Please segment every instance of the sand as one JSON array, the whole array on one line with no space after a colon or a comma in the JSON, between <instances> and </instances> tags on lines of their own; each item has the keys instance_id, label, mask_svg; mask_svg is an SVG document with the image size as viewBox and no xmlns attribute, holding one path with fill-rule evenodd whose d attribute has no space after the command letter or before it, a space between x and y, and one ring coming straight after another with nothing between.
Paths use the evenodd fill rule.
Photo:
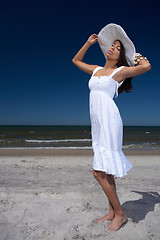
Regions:
<instances>
[{"instance_id":1,"label":"sand","mask_svg":"<svg viewBox=\"0 0 160 240\"><path fill-rule=\"evenodd\" d=\"M126 151L127 158L133 164L133 168L129 171L127 176L116 179L117 191L122 206L128 217L128 223L117 232L109 232L107 229L108 222L95 223L95 219L104 215L108 210L108 203L104 193L92 175L92 160L93 156L92 151L86 150L41 150L26 149L20 150L12 150L0 149L0 240L36 240L40 239L49 240L64 240L79 239L84 240L97 239L102 240L106 239L119 240L123 239L130 240L160 240L160 151Z\"/></svg>"}]
</instances>

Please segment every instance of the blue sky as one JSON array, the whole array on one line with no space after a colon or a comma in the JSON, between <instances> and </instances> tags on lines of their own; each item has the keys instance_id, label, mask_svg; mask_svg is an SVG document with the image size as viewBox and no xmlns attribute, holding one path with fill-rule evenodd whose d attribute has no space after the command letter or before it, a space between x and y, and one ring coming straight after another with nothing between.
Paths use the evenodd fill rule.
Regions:
<instances>
[{"instance_id":1,"label":"blue sky","mask_svg":"<svg viewBox=\"0 0 160 240\"><path fill-rule=\"evenodd\" d=\"M147 56L153 68L147 73L132 79L134 89L130 94L122 93L115 101L120 111L124 125L160 125L159 99L160 95L159 58L159 14L158 1L147 2L142 0L137 2L125 1L60 1L33 1L0 1L0 29L1 33L0 42L0 75L1 83L0 106L0 124L15 125L13 124L32 125L90 125L89 112L89 94L88 83L90 75L83 72L73 65L72 59L88 38L93 33L98 33L107 23L117 23L123 27L135 45L137 51L143 55ZM84 61L90 64L97 64L101 66L105 65L105 59L99 47L98 42L87 51Z\"/></svg>"}]
</instances>

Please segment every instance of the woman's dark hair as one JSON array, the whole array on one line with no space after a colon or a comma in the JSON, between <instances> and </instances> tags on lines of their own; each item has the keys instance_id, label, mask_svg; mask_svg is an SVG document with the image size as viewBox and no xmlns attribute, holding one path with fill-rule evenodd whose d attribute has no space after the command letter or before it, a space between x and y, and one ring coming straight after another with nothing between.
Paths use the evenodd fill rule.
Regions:
<instances>
[{"instance_id":1,"label":"woman's dark hair","mask_svg":"<svg viewBox=\"0 0 160 240\"><path fill-rule=\"evenodd\" d=\"M119 41L121 46L120 54L120 58L117 64L117 67L124 66L129 66L129 65L126 59L125 54L125 50L123 45L121 41L119 40L115 40L118 41ZM119 88L118 91L118 93L122 93L124 91L128 93L129 92L133 89L131 82L132 77L130 78L126 78L125 80Z\"/></svg>"}]
</instances>

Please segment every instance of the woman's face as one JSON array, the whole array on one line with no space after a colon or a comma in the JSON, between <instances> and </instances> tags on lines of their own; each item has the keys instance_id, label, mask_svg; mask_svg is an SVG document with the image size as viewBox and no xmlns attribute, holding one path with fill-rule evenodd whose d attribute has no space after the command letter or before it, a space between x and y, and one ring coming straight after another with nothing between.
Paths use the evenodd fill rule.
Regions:
<instances>
[{"instance_id":1,"label":"woman's face","mask_svg":"<svg viewBox=\"0 0 160 240\"><path fill-rule=\"evenodd\" d=\"M114 42L110 48L109 46L108 53L107 51L106 55L108 59L118 61L119 60L121 47L120 43L118 40Z\"/></svg>"}]
</instances>

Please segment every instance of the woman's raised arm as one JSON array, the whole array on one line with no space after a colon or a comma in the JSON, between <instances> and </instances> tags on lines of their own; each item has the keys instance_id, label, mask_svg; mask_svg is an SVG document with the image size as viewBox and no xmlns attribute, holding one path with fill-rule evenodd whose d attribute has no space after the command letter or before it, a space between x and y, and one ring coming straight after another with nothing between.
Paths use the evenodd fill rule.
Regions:
<instances>
[{"instance_id":1,"label":"woman's raised arm","mask_svg":"<svg viewBox=\"0 0 160 240\"><path fill-rule=\"evenodd\" d=\"M89 47L98 41L98 37L97 34L92 34L88 39L86 43L83 46L78 52L72 60L73 63L79 68L83 71L87 73L92 74L94 70L98 65L93 65L87 64L83 62L82 61L85 54Z\"/></svg>"},{"instance_id":2,"label":"woman's raised arm","mask_svg":"<svg viewBox=\"0 0 160 240\"><path fill-rule=\"evenodd\" d=\"M129 67L124 67L119 73L119 77L117 73L117 78L121 78L122 80L128 78L143 74L144 73L150 70L151 69L151 65L147 59L143 59L145 58L143 56L141 60L140 60L138 65L137 66Z\"/></svg>"}]
</instances>

